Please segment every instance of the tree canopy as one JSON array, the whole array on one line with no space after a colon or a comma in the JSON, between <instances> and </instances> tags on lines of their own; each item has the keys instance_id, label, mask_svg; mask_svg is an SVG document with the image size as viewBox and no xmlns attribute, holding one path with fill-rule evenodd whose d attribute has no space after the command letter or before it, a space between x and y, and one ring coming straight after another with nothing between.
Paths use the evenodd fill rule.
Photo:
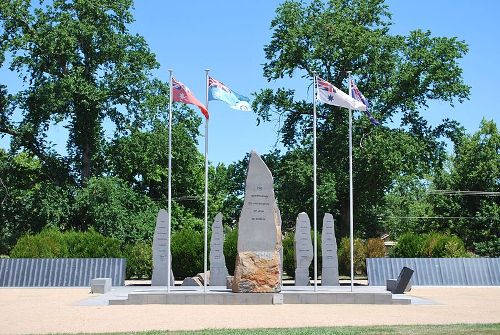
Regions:
<instances>
[{"instance_id":1,"label":"tree canopy","mask_svg":"<svg viewBox=\"0 0 500 335\"><path fill-rule=\"evenodd\" d=\"M23 148L34 154L44 163L58 168L53 176L71 176L74 182L84 182L89 178L100 174L103 170L104 120L111 120L118 133L127 130L132 124L141 122L140 112L144 109L145 98L155 88L150 79L150 71L158 66L154 54L150 51L144 38L129 32L128 25L134 20L130 11L132 0L77 1L65 0L55 0L48 4L42 1L33 6L30 1L8 0L0 3L0 51L9 53L9 68L17 72L24 82L26 88L5 97L0 114L0 132L12 136L14 149ZM67 157L61 157L51 148L51 144L47 139L47 131L52 124L63 124L68 130ZM11 121L14 112L22 113L22 120L18 123Z\"/></svg>"},{"instance_id":2,"label":"tree canopy","mask_svg":"<svg viewBox=\"0 0 500 335\"><path fill-rule=\"evenodd\" d=\"M442 164L445 157L445 144L440 140L444 135L454 139L462 131L456 122L448 120L433 128L420 115L420 110L427 107L430 100L441 100L452 104L468 98L470 88L463 81L458 61L467 51L467 45L456 38L435 37L428 31L415 30L406 36L390 34L391 16L384 1L340 0L300 2L291 0L280 4L271 25L273 33L270 43L264 47L267 61L263 66L263 74L269 81L298 76L312 82L313 72L341 88L347 76L347 72L351 70L360 90L370 99L373 113L383 126L373 128L364 116L354 116L354 154L355 221L362 235L376 235L381 229L377 217L385 193L400 175L413 175L422 177L434 167ZM345 235L348 221L348 146L347 142L348 116L346 110L327 105L318 105L318 169L319 189L329 190L320 199L319 207L336 213L341 223L341 234ZM311 152L312 101L304 100L301 94L282 86L276 90L264 89L257 93L254 104L259 120L268 122L274 113L284 120L281 128L282 140L288 150ZM313 190L308 182L298 193L309 194ZM303 210L310 211L312 203L310 199L301 205ZM391 121L401 119L399 127ZM298 180L299 176L295 175L291 179ZM285 154L291 158L297 155Z\"/></svg>"}]
</instances>

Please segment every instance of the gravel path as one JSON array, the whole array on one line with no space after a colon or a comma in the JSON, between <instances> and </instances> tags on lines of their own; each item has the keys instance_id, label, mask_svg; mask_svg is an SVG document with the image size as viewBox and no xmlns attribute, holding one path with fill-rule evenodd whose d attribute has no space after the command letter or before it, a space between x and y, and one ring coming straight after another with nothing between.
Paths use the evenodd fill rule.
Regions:
<instances>
[{"instance_id":1,"label":"gravel path","mask_svg":"<svg viewBox=\"0 0 500 335\"><path fill-rule=\"evenodd\" d=\"M0 288L0 334L23 334L105 332L119 332L163 329L168 330L190 330L212 328L265 328L361 325L430 324L469 323L500 323L500 287L463 288L423 287L414 287L410 295L436 302L436 304L408 305L288 305L254 306L148 305L122 306L82 306L78 303L92 296L87 288L18 288Z\"/></svg>"}]
</instances>

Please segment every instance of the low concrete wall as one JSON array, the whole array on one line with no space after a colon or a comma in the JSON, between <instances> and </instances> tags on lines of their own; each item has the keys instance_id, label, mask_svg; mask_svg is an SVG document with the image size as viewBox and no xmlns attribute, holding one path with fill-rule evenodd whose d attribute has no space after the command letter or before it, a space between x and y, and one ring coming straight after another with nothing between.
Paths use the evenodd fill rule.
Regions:
<instances>
[{"instance_id":1,"label":"low concrete wall","mask_svg":"<svg viewBox=\"0 0 500 335\"><path fill-rule=\"evenodd\" d=\"M387 279L397 278L402 268L406 266L415 271L411 280L413 285L460 286L495 286L500 285L500 258L366 258L368 281L369 285L380 286L385 286Z\"/></svg>"},{"instance_id":2,"label":"low concrete wall","mask_svg":"<svg viewBox=\"0 0 500 335\"><path fill-rule=\"evenodd\" d=\"M16 259L0 259L0 287L75 287L90 286L90 280L94 278L112 278L112 286L124 286L125 278L126 259L120 258L68 258L50 259L18 258Z\"/></svg>"}]
</instances>

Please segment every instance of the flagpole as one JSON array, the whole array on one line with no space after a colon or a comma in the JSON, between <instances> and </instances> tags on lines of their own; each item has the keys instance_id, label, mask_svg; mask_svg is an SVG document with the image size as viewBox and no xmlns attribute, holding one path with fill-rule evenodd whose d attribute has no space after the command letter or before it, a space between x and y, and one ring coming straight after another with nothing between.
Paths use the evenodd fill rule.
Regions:
<instances>
[{"instance_id":1,"label":"flagpole","mask_svg":"<svg viewBox=\"0 0 500 335\"><path fill-rule=\"evenodd\" d=\"M171 193L172 184L171 186L172 164L172 108L173 94L172 77L173 70L169 69L170 84L169 89L170 89L169 96L169 112L168 135L168 225L167 254L167 293L170 293L170 289L171 269L171 252L170 248L171 230Z\"/></svg>"},{"instance_id":2,"label":"flagpole","mask_svg":"<svg viewBox=\"0 0 500 335\"><path fill-rule=\"evenodd\" d=\"M351 292L353 291L354 271L354 255L353 218L353 188L352 153L352 109L349 109L349 209L350 217L349 215L350 237L350 280ZM351 96L351 71L347 71L348 75L349 96Z\"/></svg>"},{"instance_id":3,"label":"flagpole","mask_svg":"<svg viewBox=\"0 0 500 335\"><path fill-rule=\"evenodd\" d=\"M316 126L317 122L316 111L316 74L317 73L313 72L313 96L314 94L313 101L313 222L314 244L314 292L317 292L317 172L316 149Z\"/></svg>"},{"instance_id":4,"label":"flagpole","mask_svg":"<svg viewBox=\"0 0 500 335\"><path fill-rule=\"evenodd\" d=\"M207 262L208 244L208 121L209 121L207 117L205 117L205 197L204 208L205 212L204 223L204 293L208 292L207 291L207 271L208 266ZM208 112L208 98L209 78L208 74L211 69L205 69L206 79L206 107Z\"/></svg>"}]
</instances>

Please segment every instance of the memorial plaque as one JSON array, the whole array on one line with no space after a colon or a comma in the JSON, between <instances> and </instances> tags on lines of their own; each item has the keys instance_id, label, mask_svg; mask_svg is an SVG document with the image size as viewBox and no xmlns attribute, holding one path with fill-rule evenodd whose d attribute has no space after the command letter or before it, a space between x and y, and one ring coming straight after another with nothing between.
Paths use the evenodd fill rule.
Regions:
<instances>
[{"instance_id":1,"label":"memorial plaque","mask_svg":"<svg viewBox=\"0 0 500 335\"><path fill-rule=\"evenodd\" d=\"M295 238L294 242L295 252L295 263L296 267L295 274L295 286L305 286L310 285L309 268L313 259L313 247L312 243L310 221L308 215L303 212L298 215L296 221Z\"/></svg>"},{"instance_id":2,"label":"memorial plaque","mask_svg":"<svg viewBox=\"0 0 500 335\"><path fill-rule=\"evenodd\" d=\"M322 286L339 286L339 281L338 264L337 245L335 235L334 225L334 221L333 217L330 213L326 213L323 220L322 237L322 273L321 282Z\"/></svg>"},{"instance_id":3,"label":"memorial plaque","mask_svg":"<svg viewBox=\"0 0 500 335\"><path fill-rule=\"evenodd\" d=\"M169 253L168 250L168 242L170 238L170 233L168 225L168 212L162 209L158 212L157 220L153 240L153 269L151 285L154 286L167 286L167 280L168 266L167 258ZM170 285L173 286L175 285L173 273L174 272L170 271ZM170 264L171 262L171 254L170 256Z\"/></svg>"},{"instance_id":4,"label":"memorial plaque","mask_svg":"<svg viewBox=\"0 0 500 335\"><path fill-rule=\"evenodd\" d=\"M226 277L228 276L228 272L223 251L224 239L224 234L222 222L222 213L218 213L215 218L212 227L212 231L210 243L210 286L226 286L227 282Z\"/></svg>"},{"instance_id":5,"label":"memorial plaque","mask_svg":"<svg viewBox=\"0 0 500 335\"><path fill-rule=\"evenodd\" d=\"M245 198L238 225L238 236L237 255L233 285L233 292L249 293L254 292L281 292L281 220L275 199L273 185L273 178L269 170L258 154L252 151L250 156L245 189Z\"/></svg>"}]
</instances>

